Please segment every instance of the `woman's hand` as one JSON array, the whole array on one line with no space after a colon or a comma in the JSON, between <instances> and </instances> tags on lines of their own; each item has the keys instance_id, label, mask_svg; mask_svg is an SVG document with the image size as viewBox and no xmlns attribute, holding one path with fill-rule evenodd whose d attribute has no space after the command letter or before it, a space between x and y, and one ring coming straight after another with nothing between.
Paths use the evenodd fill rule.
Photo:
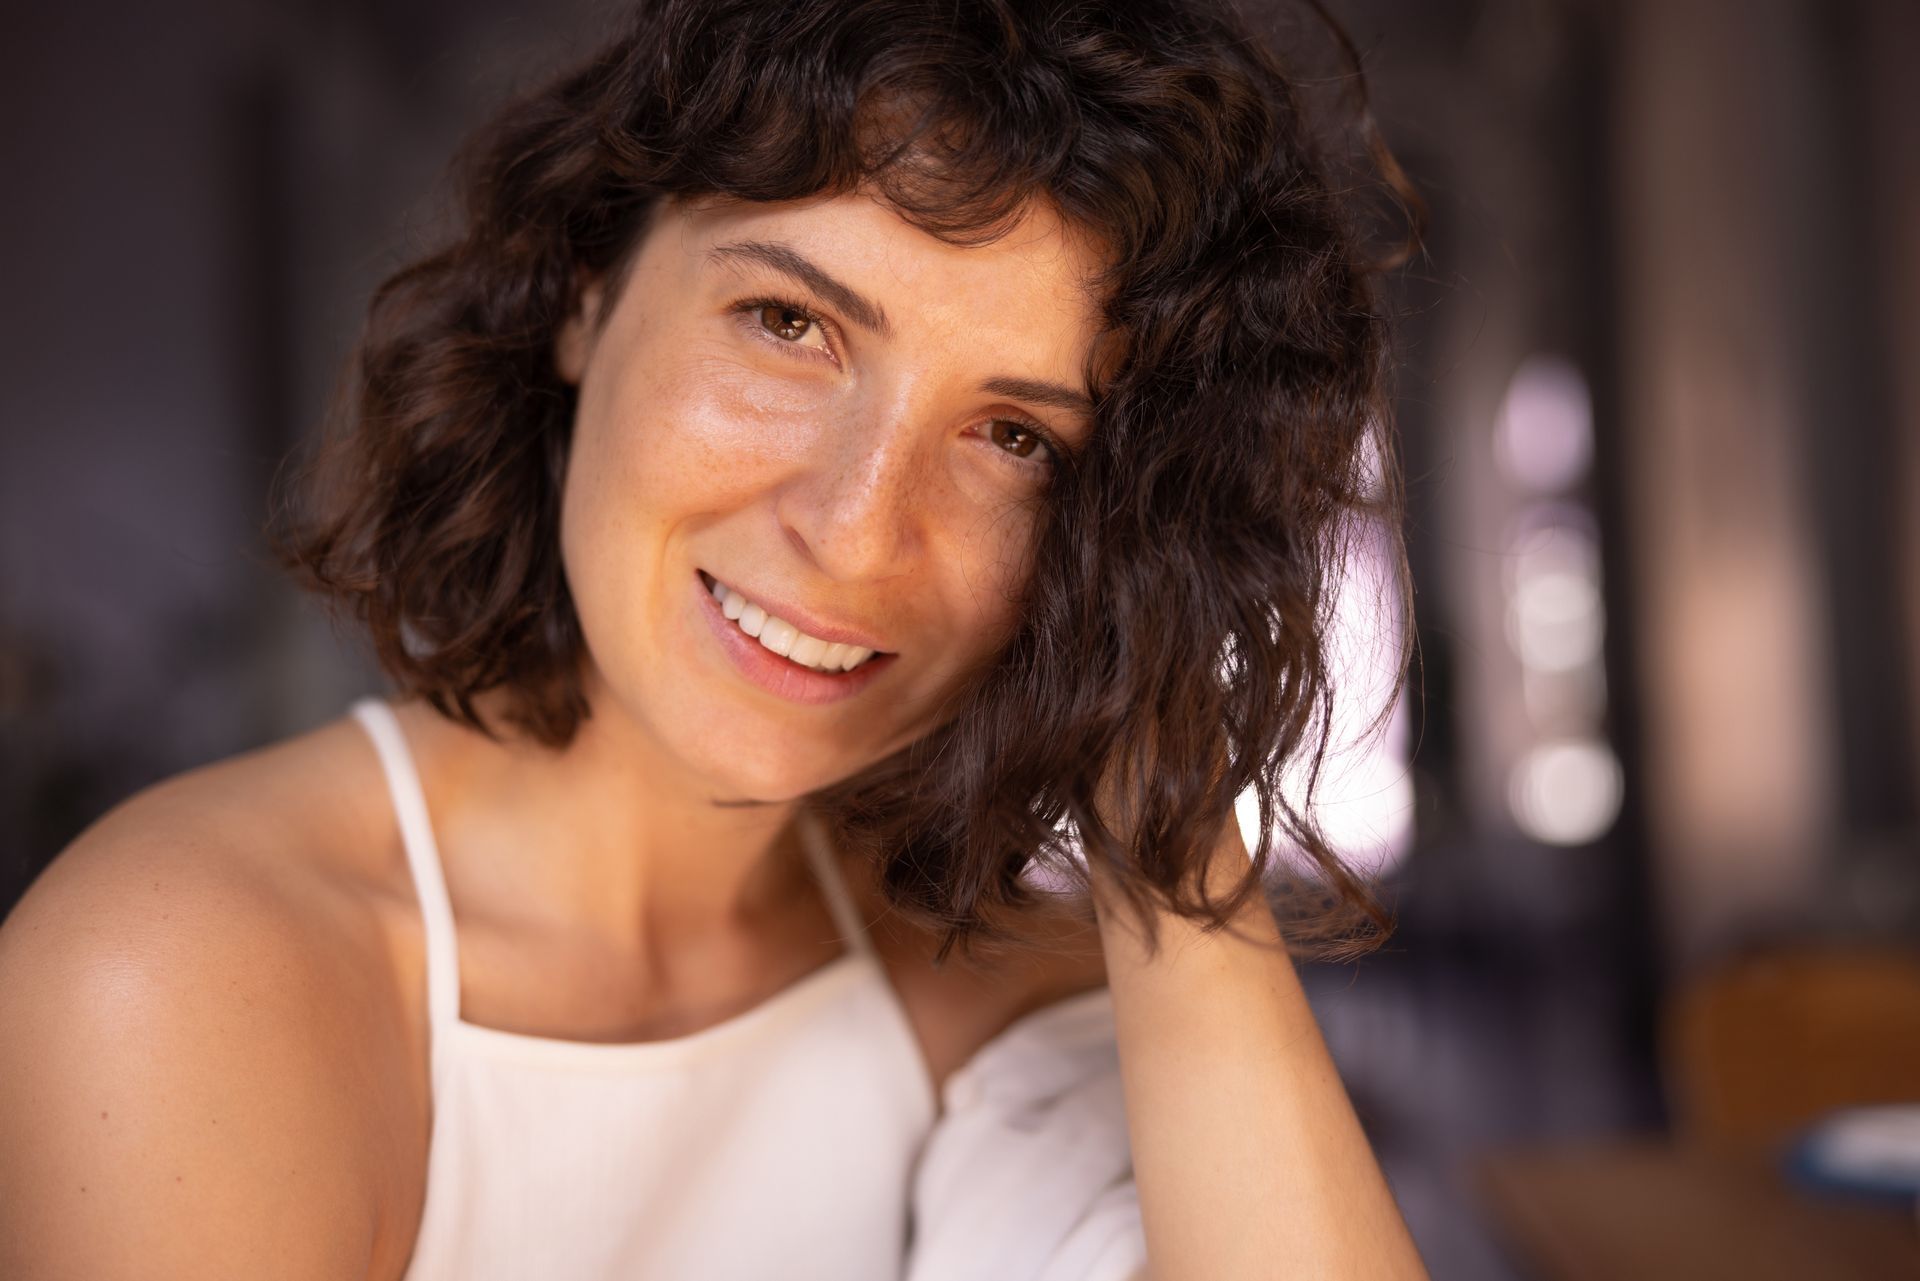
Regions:
<instances>
[{"instance_id":1,"label":"woman's hand","mask_svg":"<svg viewBox=\"0 0 1920 1281\"><path fill-rule=\"evenodd\" d=\"M1157 1281L1232 1281L1255 1277L1368 1278L1425 1281L1427 1274L1330 1057L1264 897L1251 897L1230 928L1207 936L1192 922L1162 909L1156 913L1161 949L1150 961L1136 924L1103 870L1093 869L1094 900L1113 1000L1130 1138L1152 1277ZM1221 895L1244 875L1249 858L1236 821L1227 821L1207 864L1208 888ZM1107 788L1100 813L1125 824L1126 805Z\"/></svg>"}]
</instances>

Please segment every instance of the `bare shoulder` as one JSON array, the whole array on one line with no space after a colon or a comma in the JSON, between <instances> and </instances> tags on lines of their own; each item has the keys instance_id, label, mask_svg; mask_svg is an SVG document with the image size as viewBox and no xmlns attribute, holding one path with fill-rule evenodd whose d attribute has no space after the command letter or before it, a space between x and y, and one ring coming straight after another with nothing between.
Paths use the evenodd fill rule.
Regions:
<instances>
[{"instance_id":1,"label":"bare shoulder","mask_svg":"<svg viewBox=\"0 0 1920 1281\"><path fill-rule=\"evenodd\" d=\"M378 926L353 889L354 806L327 804L327 768L355 768L335 726L169 780L118 806L57 857L0 926L0 1150L0 1274L11 1276L365 1276L376 1253L382 1173L399 1092L373 1087L391 1050L381 1028Z\"/></svg>"}]
</instances>

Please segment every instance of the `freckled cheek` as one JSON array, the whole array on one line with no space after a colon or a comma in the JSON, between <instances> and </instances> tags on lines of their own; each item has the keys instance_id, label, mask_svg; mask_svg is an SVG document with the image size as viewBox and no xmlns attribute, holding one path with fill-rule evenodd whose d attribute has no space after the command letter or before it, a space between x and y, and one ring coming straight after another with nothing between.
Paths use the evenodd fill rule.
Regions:
<instances>
[{"instance_id":1,"label":"freckled cheek","mask_svg":"<svg viewBox=\"0 0 1920 1281\"><path fill-rule=\"evenodd\" d=\"M630 477L692 467L712 483L727 484L752 478L768 466L798 459L811 446L829 412L821 397L731 361L693 361L671 376L634 385L621 395L617 415L622 424L617 457L607 460Z\"/></svg>"}]
</instances>

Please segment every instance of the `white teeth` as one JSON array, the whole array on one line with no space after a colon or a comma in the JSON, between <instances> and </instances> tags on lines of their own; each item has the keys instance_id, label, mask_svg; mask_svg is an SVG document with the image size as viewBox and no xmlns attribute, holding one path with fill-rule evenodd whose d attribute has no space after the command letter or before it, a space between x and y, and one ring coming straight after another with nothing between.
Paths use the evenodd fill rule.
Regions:
<instances>
[{"instance_id":1,"label":"white teeth","mask_svg":"<svg viewBox=\"0 0 1920 1281\"><path fill-rule=\"evenodd\" d=\"M769 616L764 609L715 579L708 591L721 603L723 615L736 622L743 632L758 639L765 648L790 660L815 669L830 672L848 671L866 661L875 651L871 649L826 641L807 635L785 620Z\"/></svg>"},{"instance_id":2,"label":"white teeth","mask_svg":"<svg viewBox=\"0 0 1920 1281\"><path fill-rule=\"evenodd\" d=\"M794 644L786 655L790 660L804 665L824 667L823 657L830 644L812 636L802 635Z\"/></svg>"},{"instance_id":3,"label":"white teeth","mask_svg":"<svg viewBox=\"0 0 1920 1281\"><path fill-rule=\"evenodd\" d=\"M760 632L759 639L762 646L783 657L788 655L800 634L797 628L777 617L770 617Z\"/></svg>"}]
</instances>

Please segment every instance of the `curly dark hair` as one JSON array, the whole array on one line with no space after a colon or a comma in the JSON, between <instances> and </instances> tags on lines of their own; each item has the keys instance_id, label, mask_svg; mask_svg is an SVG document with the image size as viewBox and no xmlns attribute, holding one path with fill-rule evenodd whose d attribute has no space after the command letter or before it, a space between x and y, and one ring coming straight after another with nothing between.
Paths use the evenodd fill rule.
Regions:
<instances>
[{"instance_id":1,"label":"curly dark hair","mask_svg":"<svg viewBox=\"0 0 1920 1281\"><path fill-rule=\"evenodd\" d=\"M560 566L559 511L576 394L553 369L553 339L592 276L619 279L662 197L714 194L766 202L871 190L913 226L959 246L990 243L1042 199L1107 251L1095 288L1120 356L1096 397L1093 433L1050 483L1013 637L957 697L942 728L808 799L834 838L875 858L892 905L953 944L1018 942L1022 913L1041 904L1029 864L1086 889L1075 848L1110 871L1136 913L1156 903L1217 928L1263 887L1281 909L1289 946L1323 956L1356 956L1386 937L1392 915L1324 840L1309 806L1330 732L1329 610L1355 531L1369 521L1389 531L1402 602L1409 594L1388 391L1391 327L1378 280L1417 248L1425 209L1369 120L1357 54L1338 24L1312 4L1348 58L1373 163L1413 227L1398 253L1367 260L1363 220L1278 53L1235 9L1201 0L644 0L622 38L498 115L461 153L464 224L450 244L390 276L374 295L338 437L312 463L277 546L290 569L367 629L383 667L403 691L490 735L473 697L502 687L511 725L549 746L565 745L587 712L580 679L585 644ZM1258 793L1261 831L1247 875L1222 899L1199 874L1242 793ZM1127 779L1140 807L1128 833L1104 825L1095 805L1104 778ZM1282 795L1282 767L1309 763L1306 798ZM1276 829L1312 860L1308 875L1285 870Z\"/></svg>"}]
</instances>

